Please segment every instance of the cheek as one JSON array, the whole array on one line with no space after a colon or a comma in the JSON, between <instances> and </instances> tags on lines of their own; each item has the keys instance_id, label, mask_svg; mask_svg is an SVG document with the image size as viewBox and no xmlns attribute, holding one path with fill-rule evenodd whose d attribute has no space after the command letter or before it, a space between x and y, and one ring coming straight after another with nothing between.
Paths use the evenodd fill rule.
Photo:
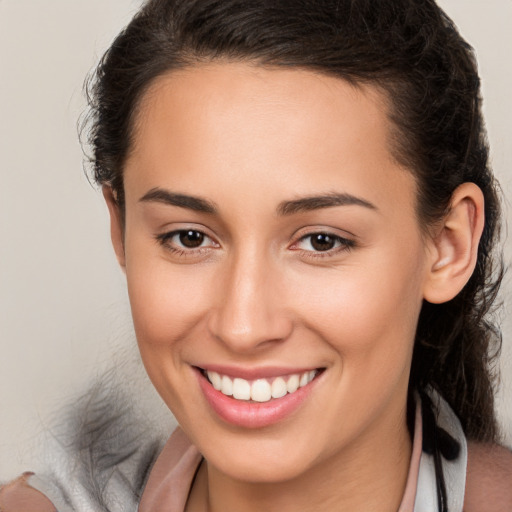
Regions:
<instances>
[{"instance_id":1,"label":"cheek","mask_svg":"<svg viewBox=\"0 0 512 512\"><path fill-rule=\"evenodd\" d=\"M199 284L197 275L187 272L179 274L163 270L159 272L158 263L149 268L132 268L127 273L128 287L133 318L136 332L139 343L163 349L171 344L180 342L198 321L207 295L204 282Z\"/></svg>"},{"instance_id":2,"label":"cheek","mask_svg":"<svg viewBox=\"0 0 512 512\"><path fill-rule=\"evenodd\" d=\"M137 341L144 366L149 377L158 392L178 419L184 416L184 412L190 407L199 409L201 405L196 396L190 397L186 385L186 376L190 376L190 368L187 364L187 355L190 351L190 337L200 338L199 334L194 336L200 329L207 296L205 278L198 282L198 275L185 266L172 270L172 266L162 258L154 258L135 257L133 252L132 257L127 266L127 281L133 320Z\"/></svg>"},{"instance_id":3,"label":"cheek","mask_svg":"<svg viewBox=\"0 0 512 512\"><path fill-rule=\"evenodd\" d=\"M200 270L194 268L194 265L173 265L154 247L155 243L134 235L126 240L126 275L134 325L138 342L144 359L153 353L155 357L160 357L165 351L166 359L170 356L177 358L186 337L196 328L208 302L209 293L210 271L204 268Z\"/></svg>"},{"instance_id":4,"label":"cheek","mask_svg":"<svg viewBox=\"0 0 512 512\"><path fill-rule=\"evenodd\" d=\"M309 327L316 331L318 337L330 346L335 376L332 382L332 396L337 398L338 406L322 413L325 417L326 425L332 425L334 430L329 433L336 438L337 425L344 421L348 437L374 421L391 402L395 404L394 411L399 410L407 389L417 321L422 302L421 285L422 258L420 252L402 259L392 250L380 254L368 264L353 265L333 271L330 279L323 282L323 287L308 286L301 299L308 308Z\"/></svg>"},{"instance_id":5,"label":"cheek","mask_svg":"<svg viewBox=\"0 0 512 512\"><path fill-rule=\"evenodd\" d=\"M307 304L309 318L315 329L343 359L344 371L351 371L380 376L393 366L408 365L410 359L419 313L422 303L422 281L423 255L420 243L406 251L394 244L390 244L379 251L368 252L368 257L363 256L346 266L331 270L329 276L320 283L314 281L314 276L310 274L310 283L303 287L302 300L305 309ZM368 372L373 367L375 372Z\"/></svg>"}]
</instances>

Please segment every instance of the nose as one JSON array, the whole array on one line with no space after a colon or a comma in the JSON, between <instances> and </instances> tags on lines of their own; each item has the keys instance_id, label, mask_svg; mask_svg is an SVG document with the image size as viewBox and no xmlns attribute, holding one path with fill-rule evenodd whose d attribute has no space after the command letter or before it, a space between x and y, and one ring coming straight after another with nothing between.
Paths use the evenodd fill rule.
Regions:
<instances>
[{"instance_id":1,"label":"nose","mask_svg":"<svg viewBox=\"0 0 512 512\"><path fill-rule=\"evenodd\" d=\"M225 266L218 276L218 292L216 306L209 316L209 328L214 337L227 346L232 351L242 353L263 348L288 338L293 328L293 320L286 308L281 271L267 259L251 250L251 254L240 254L225 262Z\"/></svg>"}]
</instances>

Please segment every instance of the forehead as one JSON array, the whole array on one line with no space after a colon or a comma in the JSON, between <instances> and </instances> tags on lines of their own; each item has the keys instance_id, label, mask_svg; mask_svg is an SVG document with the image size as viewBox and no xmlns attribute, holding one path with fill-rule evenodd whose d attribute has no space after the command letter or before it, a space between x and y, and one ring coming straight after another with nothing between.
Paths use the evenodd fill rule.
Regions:
<instances>
[{"instance_id":1,"label":"forehead","mask_svg":"<svg viewBox=\"0 0 512 512\"><path fill-rule=\"evenodd\" d=\"M150 86L140 101L134 123L135 144L144 136L148 120L161 122L172 121L169 113L188 119L187 126L183 125L184 131L193 121L200 121L194 128L210 130L210 122L215 128L214 133L230 127L238 129L263 127L265 121L272 123L277 131L285 124L286 129L280 136L308 128L311 136L314 131L328 141L327 132L343 129L343 119L357 113L359 128L372 131L375 137L382 136L381 142L389 139L388 96L384 91L372 85L350 83L344 80L309 70L294 68L267 67L249 63L217 62L194 66L170 72L157 78Z\"/></svg>"},{"instance_id":2,"label":"forehead","mask_svg":"<svg viewBox=\"0 0 512 512\"><path fill-rule=\"evenodd\" d=\"M392 179L413 182L410 173L404 171L394 159L391 150L391 124L388 117L388 101L384 93L376 87L368 85L354 85L340 79L301 69L268 68L244 63L215 63L174 71L157 79L142 98L134 127L134 143L126 165L125 183L148 188L168 183L185 191L193 185L209 193L210 187L224 180L231 185L245 179L255 185L267 180L272 191L300 195L321 187L323 192L341 187L363 196L369 192L375 201ZM293 182L297 190L289 190Z\"/></svg>"}]
</instances>

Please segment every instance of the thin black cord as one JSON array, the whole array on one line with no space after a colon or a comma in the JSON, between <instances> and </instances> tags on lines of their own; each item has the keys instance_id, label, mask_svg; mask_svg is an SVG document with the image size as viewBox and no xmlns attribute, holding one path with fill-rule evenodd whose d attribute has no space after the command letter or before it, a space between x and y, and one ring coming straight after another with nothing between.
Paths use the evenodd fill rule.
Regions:
<instances>
[{"instance_id":1,"label":"thin black cord","mask_svg":"<svg viewBox=\"0 0 512 512\"><path fill-rule=\"evenodd\" d=\"M423 443L423 450L427 453L433 456L435 469L438 510L440 512L448 512L446 487L441 457L443 445L453 449L453 445L447 442L440 443L440 436L441 430L437 426L435 415L432 402L429 396L423 390L420 394L422 405L422 410L424 430ZM456 443L447 433L443 431L443 437L448 436L449 439Z\"/></svg>"}]
</instances>

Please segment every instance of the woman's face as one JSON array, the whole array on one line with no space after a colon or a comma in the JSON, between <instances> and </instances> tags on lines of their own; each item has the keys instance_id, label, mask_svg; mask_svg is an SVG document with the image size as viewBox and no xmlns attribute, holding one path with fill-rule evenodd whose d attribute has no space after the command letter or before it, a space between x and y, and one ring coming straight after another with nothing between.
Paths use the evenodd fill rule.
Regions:
<instances>
[{"instance_id":1,"label":"woman's face","mask_svg":"<svg viewBox=\"0 0 512 512\"><path fill-rule=\"evenodd\" d=\"M405 430L405 405L414 336L428 268L428 255L415 212L416 187L412 175L398 165L391 155L391 135L384 97L372 87L355 87L338 79L299 70L276 70L244 64L219 63L187 69L159 78L143 98L135 126L134 144L125 168L126 221L122 262L125 266L136 333L144 364L154 385L193 442L213 467L230 476L253 481L283 481L354 453L366 456Z\"/></svg>"}]
</instances>

